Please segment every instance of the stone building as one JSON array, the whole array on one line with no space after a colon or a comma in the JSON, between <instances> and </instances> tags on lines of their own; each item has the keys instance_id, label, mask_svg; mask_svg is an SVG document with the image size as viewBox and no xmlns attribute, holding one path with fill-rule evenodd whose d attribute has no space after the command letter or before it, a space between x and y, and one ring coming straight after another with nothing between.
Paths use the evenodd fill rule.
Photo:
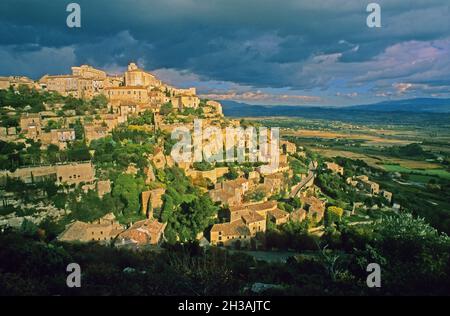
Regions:
<instances>
[{"instance_id":1,"label":"stone building","mask_svg":"<svg viewBox=\"0 0 450 316\"><path fill-rule=\"evenodd\" d=\"M264 233L267 228L267 220L271 220L277 225L281 225L287 222L289 218L289 213L279 209L277 201L268 201L261 203L254 203L233 205L229 206L227 217L228 222L214 225L211 230L210 239L212 245L222 245L227 246L231 245L238 240L240 240L242 246L248 245L251 239L256 236L257 233Z\"/></svg>"},{"instance_id":2,"label":"stone building","mask_svg":"<svg viewBox=\"0 0 450 316\"><path fill-rule=\"evenodd\" d=\"M161 87L163 83L152 74L141 69L134 63L130 63L126 72L125 73L125 86L144 87Z\"/></svg>"},{"instance_id":3,"label":"stone building","mask_svg":"<svg viewBox=\"0 0 450 316\"><path fill-rule=\"evenodd\" d=\"M105 126L100 126L90 123L84 125L84 134L86 142L89 144L94 140L100 139L105 137L108 136L109 131L107 127Z\"/></svg>"},{"instance_id":4,"label":"stone building","mask_svg":"<svg viewBox=\"0 0 450 316\"><path fill-rule=\"evenodd\" d=\"M187 176L192 178L193 182L194 181L201 179L206 179L210 180L213 184L217 183L217 180L222 177L229 172L229 168L227 167L219 167L221 168L216 168L211 170L205 171L192 170L192 169L187 170L186 173Z\"/></svg>"},{"instance_id":5,"label":"stone building","mask_svg":"<svg viewBox=\"0 0 450 316\"><path fill-rule=\"evenodd\" d=\"M262 216L256 212L249 211L242 214L241 218L243 222L248 228L252 237L256 236L257 233L266 231L266 217Z\"/></svg>"},{"instance_id":6,"label":"stone building","mask_svg":"<svg viewBox=\"0 0 450 316\"><path fill-rule=\"evenodd\" d=\"M210 234L210 241L211 245L224 246L229 246L235 244L238 239L242 245L242 246L246 246L250 244L250 241L252 237L251 233L249 229L242 220L238 220L230 223L216 224L212 227Z\"/></svg>"},{"instance_id":7,"label":"stone building","mask_svg":"<svg viewBox=\"0 0 450 316\"><path fill-rule=\"evenodd\" d=\"M174 108L179 109L177 110L182 110L186 108L190 108L197 109L200 104L200 100L197 96L193 96L181 95L180 96L176 96L171 98L171 102Z\"/></svg>"},{"instance_id":8,"label":"stone building","mask_svg":"<svg viewBox=\"0 0 450 316\"><path fill-rule=\"evenodd\" d=\"M195 96L197 93L196 88L193 87L184 89L180 88L176 88L166 85L165 87L169 94L173 96L181 95L190 96Z\"/></svg>"},{"instance_id":9,"label":"stone building","mask_svg":"<svg viewBox=\"0 0 450 316\"><path fill-rule=\"evenodd\" d=\"M379 193L390 203L392 203L392 198L393 196L392 192L386 191L387 190L383 190Z\"/></svg>"},{"instance_id":10,"label":"stone building","mask_svg":"<svg viewBox=\"0 0 450 316\"><path fill-rule=\"evenodd\" d=\"M139 105L140 104L146 104L150 102L150 99L147 88L140 86L123 86L119 87L110 87L105 89L105 93L108 99L114 108L118 107L122 105L130 103Z\"/></svg>"},{"instance_id":11,"label":"stone building","mask_svg":"<svg viewBox=\"0 0 450 316\"><path fill-rule=\"evenodd\" d=\"M326 162L326 168L334 173L340 174L342 177L344 174L344 168L337 164L333 162Z\"/></svg>"},{"instance_id":12,"label":"stone building","mask_svg":"<svg viewBox=\"0 0 450 316\"><path fill-rule=\"evenodd\" d=\"M148 245L157 245L162 239L167 223L161 223L154 219L147 219L135 223L129 228L122 232L118 235L115 241L115 247L132 247L137 248Z\"/></svg>"},{"instance_id":13,"label":"stone building","mask_svg":"<svg viewBox=\"0 0 450 316\"><path fill-rule=\"evenodd\" d=\"M277 174L266 175L264 178L264 184L269 191L270 194L273 194L280 193L283 188L285 188L286 180L286 179L283 173L275 173Z\"/></svg>"},{"instance_id":14,"label":"stone building","mask_svg":"<svg viewBox=\"0 0 450 316\"><path fill-rule=\"evenodd\" d=\"M223 116L223 111L222 106L219 102L210 100L211 101L207 101L206 105L211 109L212 109L212 113L216 115ZM208 112L207 110L206 112Z\"/></svg>"},{"instance_id":15,"label":"stone building","mask_svg":"<svg viewBox=\"0 0 450 316\"><path fill-rule=\"evenodd\" d=\"M236 189L231 192L220 188L218 189L209 190L208 193L211 199L215 202L220 202L221 205L227 205L231 206L238 205L242 202L242 198L243 196L240 189Z\"/></svg>"},{"instance_id":16,"label":"stone building","mask_svg":"<svg viewBox=\"0 0 450 316\"><path fill-rule=\"evenodd\" d=\"M289 213L278 208L275 209L268 212L268 219L272 221L277 225L281 225L287 223L289 219Z\"/></svg>"},{"instance_id":17,"label":"stone building","mask_svg":"<svg viewBox=\"0 0 450 316\"><path fill-rule=\"evenodd\" d=\"M49 179L54 181L59 184L69 184L92 183L95 179L95 170L91 162L84 163L74 163L54 165L49 166L29 167L19 168L12 172L4 170L0 172L0 177L2 182L6 181L6 177L20 179L26 183L40 182Z\"/></svg>"},{"instance_id":18,"label":"stone building","mask_svg":"<svg viewBox=\"0 0 450 316\"><path fill-rule=\"evenodd\" d=\"M21 76L11 76L7 77L0 77L0 90L6 90L10 88L11 87L16 89L20 87L21 86L26 86L31 89L32 88L39 88L39 84L38 86L34 81L27 77Z\"/></svg>"},{"instance_id":19,"label":"stone building","mask_svg":"<svg viewBox=\"0 0 450 316\"><path fill-rule=\"evenodd\" d=\"M372 181L370 181L368 177L364 175L360 176L359 176L356 178L360 181L359 182L363 187L366 191L373 195L379 194L380 189L379 184Z\"/></svg>"},{"instance_id":20,"label":"stone building","mask_svg":"<svg viewBox=\"0 0 450 316\"><path fill-rule=\"evenodd\" d=\"M278 205L277 201L273 200L269 201L268 201L261 203L257 203L249 204L245 205L245 207L252 211L256 212L262 216L266 218L268 213L277 209Z\"/></svg>"},{"instance_id":21,"label":"stone building","mask_svg":"<svg viewBox=\"0 0 450 316\"><path fill-rule=\"evenodd\" d=\"M77 67L72 67L72 74L62 75L44 75L39 81L42 88L48 91L57 92L64 96L71 96L81 98L90 99L97 95L103 93L104 89L110 87L118 86L122 83L115 77L108 77L106 72L94 68L88 65L84 65Z\"/></svg>"},{"instance_id":22,"label":"stone building","mask_svg":"<svg viewBox=\"0 0 450 316\"><path fill-rule=\"evenodd\" d=\"M88 242L111 243L125 228L117 222L113 214L110 213L99 219L88 223L80 221L76 221L67 225L65 230L58 236L58 240L64 242Z\"/></svg>"},{"instance_id":23,"label":"stone building","mask_svg":"<svg viewBox=\"0 0 450 316\"><path fill-rule=\"evenodd\" d=\"M43 124L41 115L38 113L26 113L21 115L19 124L21 129L21 131L27 138L36 140L41 136Z\"/></svg>"},{"instance_id":24,"label":"stone building","mask_svg":"<svg viewBox=\"0 0 450 316\"><path fill-rule=\"evenodd\" d=\"M58 183L76 184L85 183L92 183L95 179L95 170L93 165L90 161L85 163L73 163L61 165L55 165L57 179Z\"/></svg>"},{"instance_id":25,"label":"stone building","mask_svg":"<svg viewBox=\"0 0 450 316\"><path fill-rule=\"evenodd\" d=\"M106 114L98 114L99 118L94 120L94 124L98 126L102 126L107 128L110 133L115 127L116 127L123 121L123 117L119 114L115 113L113 114L110 113Z\"/></svg>"},{"instance_id":26,"label":"stone building","mask_svg":"<svg viewBox=\"0 0 450 316\"><path fill-rule=\"evenodd\" d=\"M249 190L252 183L248 180L244 178L238 178L238 179L216 183L215 188L209 191L209 195L214 202L219 202L223 205L227 205L231 206L238 205L242 202L243 195Z\"/></svg>"},{"instance_id":27,"label":"stone building","mask_svg":"<svg viewBox=\"0 0 450 316\"><path fill-rule=\"evenodd\" d=\"M294 222L301 222L305 220L307 216L307 211L301 208L296 210L291 213L290 214L289 219Z\"/></svg>"},{"instance_id":28,"label":"stone building","mask_svg":"<svg viewBox=\"0 0 450 316\"><path fill-rule=\"evenodd\" d=\"M321 200L316 197L311 195L304 194L300 196L301 205L302 203L301 208L306 211L307 215L306 216L310 219L320 222L323 218L325 212L326 202Z\"/></svg>"},{"instance_id":29,"label":"stone building","mask_svg":"<svg viewBox=\"0 0 450 316\"><path fill-rule=\"evenodd\" d=\"M152 90L148 92L149 97L151 105L156 108L155 106L167 103L171 101L171 98L169 97L163 92L158 89L152 89Z\"/></svg>"},{"instance_id":30,"label":"stone building","mask_svg":"<svg viewBox=\"0 0 450 316\"><path fill-rule=\"evenodd\" d=\"M243 178L239 178L237 179L228 181L224 181L216 184L215 189L222 189L227 192L234 193L236 189L237 190L243 195L247 192L248 192L251 186L250 180L249 182L248 179Z\"/></svg>"},{"instance_id":31,"label":"stone building","mask_svg":"<svg viewBox=\"0 0 450 316\"><path fill-rule=\"evenodd\" d=\"M280 142L281 148L283 153L286 154L291 154L291 155L296 153L297 149L295 144L291 142L283 140L281 141Z\"/></svg>"},{"instance_id":32,"label":"stone building","mask_svg":"<svg viewBox=\"0 0 450 316\"><path fill-rule=\"evenodd\" d=\"M76 130L68 128L70 129L54 129L49 132L51 133L43 133L40 138L43 144L47 144L45 145L52 144L58 146L60 150L64 150L67 149L68 144L76 139L75 131Z\"/></svg>"}]
</instances>

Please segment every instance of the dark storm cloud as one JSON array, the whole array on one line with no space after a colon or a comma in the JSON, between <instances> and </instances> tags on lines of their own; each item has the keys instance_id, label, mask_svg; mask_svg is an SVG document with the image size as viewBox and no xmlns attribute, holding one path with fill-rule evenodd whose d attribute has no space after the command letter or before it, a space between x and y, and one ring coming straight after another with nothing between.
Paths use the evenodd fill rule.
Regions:
<instances>
[{"instance_id":1,"label":"dark storm cloud","mask_svg":"<svg viewBox=\"0 0 450 316\"><path fill-rule=\"evenodd\" d=\"M114 70L123 67L131 60L138 60L150 69L172 69L194 73L201 80L225 81L248 86L259 87L326 90L337 80L356 86L379 80L393 80L433 85L449 85L448 56L432 51L442 67L428 73L425 64L409 67L405 64L399 69L392 69L392 60L402 60L408 49L419 47L426 53L433 41L442 46L442 51L448 51L450 33L448 0L378 0L382 7L382 29L369 29L366 25L366 6L370 1L324 0L320 1L282 0L200 0L77 0L82 9L82 29L70 29L65 26L67 1L29 0L1 0L0 8L0 73L15 70L34 77L50 72L60 73L68 70L70 63L89 63ZM10 64L15 62L19 64L16 69ZM394 45L409 43L399 47Z\"/></svg>"}]
</instances>

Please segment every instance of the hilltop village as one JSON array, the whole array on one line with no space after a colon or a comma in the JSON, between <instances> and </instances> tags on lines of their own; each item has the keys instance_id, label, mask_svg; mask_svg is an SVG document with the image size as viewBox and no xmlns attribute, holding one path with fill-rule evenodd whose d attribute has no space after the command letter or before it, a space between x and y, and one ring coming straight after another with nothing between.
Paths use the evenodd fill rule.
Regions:
<instances>
[{"instance_id":1,"label":"hilltop village","mask_svg":"<svg viewBox=\"0 0 450 316\"><path fill-rule=\"evenodd\" d=\"M344 217L353 219L353 223L370 222L375 219L366 215L368 210L398 211L401 207L393 203L392 193L383 189L359 168L357 173L349 171L334 161L315 156L300 144L281 139L277 168L267 172L261 162L197 162L189 163L175 162L170 152L174 143L170 133L179 126L192 130L196 119L202 119L203 127L214 126L224 131L228 127L258 126L255 122L224 117L221 104L217 101L200 99L195 88L181 89L168 85L131 62L123 75L111 75L87 65L72 68L72 73L67 75L46 75L37 81L24 77L0 77L1 115L0 143L1 147L0 193L2 200L0 222L1 230L12 229L37 233L47 239L55 238L62 242L93 242L135 249L154 247L162 244L197 240L200 245L238 248L263 249L282 247L275 235L298 229L320 236ZM330 190L337 188L354 199L344 201L331 197Z\"/></svg>"}]
</instances>

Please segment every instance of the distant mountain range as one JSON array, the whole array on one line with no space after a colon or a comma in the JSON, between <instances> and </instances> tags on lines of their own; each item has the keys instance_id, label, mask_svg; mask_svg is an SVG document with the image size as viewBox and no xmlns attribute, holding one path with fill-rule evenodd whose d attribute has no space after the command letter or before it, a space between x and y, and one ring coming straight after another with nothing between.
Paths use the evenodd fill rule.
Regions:
<instances>
[{"instance_id":1,"label":"distant mountain range","mask_svg":"<svg viewBox=\"0 0 450 316\"><path fill-rule=\"evenodd\" d=\"M418 122L425 123L443 122L450 120L450 99L417 98L405 100L389 101L373 104L342 107L297 106L279 105L252 105L228 100L222 101L224 115L232 117L271 117L275 116L282 117L300 117L314 119L321 119L340 120L352 122L364 122L409 123L413 124Z\"/></svg>"},{"instance_id":2,"label":"distant mountain range","mask_svg":"<svg viewBox=\"0 0 450 316\"><path fill-rule=\"evenodd\" d=\"M450 113L450 99L426 98L415 98L417 99L412 99L392 101L387 101L379 103L366 105L360 105L348 107L344 109L355 110L373 111L384 112L394 112L437 113Z\"/></svg>"}]
</instances>

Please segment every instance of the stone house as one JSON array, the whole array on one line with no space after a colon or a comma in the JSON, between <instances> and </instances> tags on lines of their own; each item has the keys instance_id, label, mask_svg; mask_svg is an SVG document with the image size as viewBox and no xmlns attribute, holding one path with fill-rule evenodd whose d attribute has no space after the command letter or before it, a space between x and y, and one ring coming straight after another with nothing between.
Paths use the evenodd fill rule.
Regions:
<instances>
[{"instance_id":1,"label":"stone house","mask_svg":"<svg viewBox=\"0 0 450 316\"><path fill-rule=\"evenodd\" d=\"M89 145L93 140L95 140L103 138L107 136L109 132L107 127L105 126L100 126L90 123L84 125L84 133L86 141Z\"/></svg>"},{"instance_id":2,"label":"stone house","mask_svg":"<svg viewBox=\"0 0 450 316\"><path fill-rule=\"evenodd\" d=\"M222 206L223 205L227 205L231 206L238 205L242 202L242 198L243 196L240 189L234 189L231 193L229 190L225 190L221 188L217 189L209 190L208 194L209 194L210 198L215 202L220 202Z\"/></svg>"},{"instance_id":3,"label":"stone house","mask_svg":"<svg viewBox=\"0 0 450 316\"><path fill-rule=\"evenodd\" d=\"M234 244L239 240L242 246L248 246L252 237L251 233L249 229L245 224L243 220L238 220L230 223L216 224L212 227L210 234L210 241L211 245L224 246L230 246Z\"/></svg>"},{"instance_id":4,"label":"stone house","mask_svg":"<svg viewBox=\"0 0 450 316\"><path fill-rule=\"evenodd\" d=\"M257 236L255 235L259 232L265 232L266 230L266 217L262 216L256 212L248 211L241 215L241 218L244 223L248 228L252 237Z\"/></svg>"},{"instance_id":5,"label":"stone house","mask_svg":"<svg viewBox=\"0 0 450 316\"><path fill-rule=\"evenodd\" d=\"M281 141L280 142L281 148L283 153L286 154L291 154L291 155L296 153L297 149L295 144L291 142L283 140Z\"/></svg>"},{"instance_id":6,"label":"stone house","mask_svg":"<svg viewBox=\"0 0 450 316\"><path fill-rule=\"evenodd\" d=\"M305 210L307 212L307 216L308 218L316 220L318 222L322 220L324 216L325 210L326 202L319 199L314 196L308 195L303 195L299 197L302 205L301 208Z\"/></svg>"},{"instance_id":7,"label":"stone house","mask_svg":"<svg viewBox=\"0 0 450 316\"><path fill-rule=\"evenodd\" d=\"M307 216L307 211L301 208L296 210L291 213L290 214L289 219L294 222L301 222L305 220Z\"/></svg>"},{"instance_id":8,"label":"stone house","mask_svg":"<svg viewBox=\"0 0 450 316\"><path fill-rule=\"evenodd\" d=\"M81 183L92 183L95 179L95 170L91 162L84 163L75 163L52 165L47 166L31 167L19 168L12 172L4 170L0 172L0 177L4 182L7 177L20 179L26 183L39 182L49 179L54 180L56 183L61 184L65 183L70 185L75 184L77 185Z\"/></svg>"},{"instance_id":9,"label":"stone house","mask_svg":"<svg viewBox=\"0 0 450 316\"><path fill-rule=\"evenodd\" d=\"M333 162L326 162L326 166L328 170L330 170L334 173L340 174L342 177L344 174L344 168L337 164Z\"/></svg>"},{"instance_id":10,"label":"stone house","mask_svg":"<svg viewBox=\"0 0 450 316\"><path fill-rule=\"evenodd\" d=\"M10 87L17 88L21 86L26 86L31 89L31 88L35 88L38 89L39 85L37 84L31 79L27 77L21 76L11 76L7 77L0 77L0 89L3 90L9 89Z\"/></svg>"},{"instance_id":11,"label":"stone house","mask_svg":"<svg viewBox=\"0 0 450 316\"><path fill-rule=\"evenodd\" d=\"M278 226L279 225L281 225L287 223L289 219L289 213L278 208L275 209L268 212L268 219L272 221Z\"/></svg>"},{"instance_id":12,"label":"stone house","mask_svg":"<svg viewBox=\"0 0 450 316\"><path fill-rule=\"evenodd\" d=\"M42 118L40 114L38 113L26 113L21 115L19 124L21 129L21 131L27 138L36 140L41 136L42 132Z\"/></svg>"},{"instance_id":13,"label":"stone house","mask_svg":"<svg viewBox=\"0 0 450 316\"><path fill-rule=\"evenodd\" d=\"M78 221L76 221L67 225L65 230L58 236L58 240L64 242L89 242L110 243L124 230L123 226L118 223L112 213L110 213L99 219L89 223Z\"/></svg>"},{"instance_id":14,"label":"stone house","mask_svg":"<svg viewBox=\"0 0 450 316\"><path fill-rule=\"evenodd\" d=\"M392 199L393 195L391 192L384 190L383 190L379 193L390 203L392 203Z\"/></svg>"},{"instance_id":15,"label":"stone house","mask_svg":"<svg viewBox=\"0 0 450 316\"><path fill-rule=\"evenodd\" d=\"M191 169L187 170L186 174L187 176L192 178L192 180L204 179L208 179L214 184L218 183L217 182L218 178L223 177L226 173L230 172L228 167L219 167L221 168L216 168L211 170L205 171L193 170Z\"/></svg>"},{"instance_id":16,"label":"stone house","mask_svg":"<svg viewBox=\"0 0 450 316\"><path fill-rule=\"evenodd\" d=\"M135 223L129 228L122 232L118 235L115 241L115 247L123 247L125 246L130 247L139 247L149 245L155 245L159 244L163 237L164 231L167 225L166 223L161 223L154 219L146 219Z\"/></svg>"}]
</instances>

